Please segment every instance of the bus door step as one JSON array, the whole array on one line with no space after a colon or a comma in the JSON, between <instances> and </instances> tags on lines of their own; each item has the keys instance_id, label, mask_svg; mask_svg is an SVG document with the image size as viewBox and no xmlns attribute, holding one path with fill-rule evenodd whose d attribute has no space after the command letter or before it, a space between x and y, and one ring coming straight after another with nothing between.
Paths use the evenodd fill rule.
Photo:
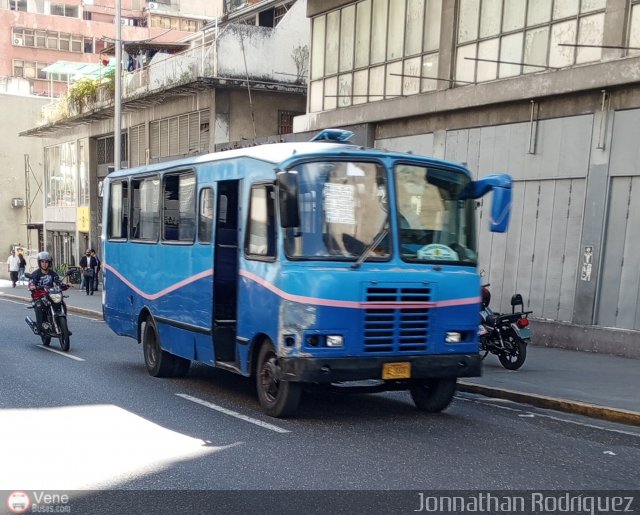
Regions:
<instances>
[{"instance_id":1,"label":"bus door step","mask_svg":"<svg viewBox=\"0 0 640 515\"><path fill-rule=\"evenodd\" d=\"M234 325L225 326L223 325L215 325L213 333L214 357L217 362L235 362L236 358L236 329Z\"/></svg>"}]
</instances>

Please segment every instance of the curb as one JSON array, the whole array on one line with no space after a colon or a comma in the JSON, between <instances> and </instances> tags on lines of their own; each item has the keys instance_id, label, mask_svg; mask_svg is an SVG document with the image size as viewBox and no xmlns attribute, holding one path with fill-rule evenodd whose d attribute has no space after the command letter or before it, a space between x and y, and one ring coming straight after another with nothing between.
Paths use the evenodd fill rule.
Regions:
<instances>
[{"instance_id":1,"label":"curb","mask_svg":"<svg viewBox=\"0 0 640 515\"><path fill-rule=\"evenodd\" d=\"M623 409L606 407L573 400L562 399L505 389L459 381L457 388L460 391L529 404L538 407L556 410L630 425L640 426L640 413Z\"/></svg>"},{"instance_id":2,"label":"curb","mask_svg":"<svg viewBox=\"0 0 640 515\"><path fill-rule=\"evenodd\" d=\"M94 310L72 306L67 304L67 311L70 312L84 315L96 318L103 319L103 313ZM12 300L20 301L28 305L31 302L29 298L22 296L10 294L4 292L0 292L0 298L4 298Z\"/></svg>"}]
</instances>

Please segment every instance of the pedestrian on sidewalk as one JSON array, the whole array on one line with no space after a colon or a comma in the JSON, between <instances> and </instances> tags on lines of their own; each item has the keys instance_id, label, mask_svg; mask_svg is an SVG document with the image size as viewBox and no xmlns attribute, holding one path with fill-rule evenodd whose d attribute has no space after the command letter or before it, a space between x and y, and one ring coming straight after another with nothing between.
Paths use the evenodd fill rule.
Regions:
<instances>
[{"instance_id":1,"label":"pedestrian on sidewalk","mask_svg":"<svg viewBox=\"0 0 640 515\"><path fill-rule=\"evenodd\" d=\"M26 260L24 257L22 248L18 252L19 265L18 280L19 282L23 283L25 282Z\"/></svg>"},{"instance_id":2,"label":"pedestrian on sidewalk","mask_svg":"<svg viewBox=\"0 0 640 515\"><path fill-rule=\"evenodd\" d=\"M87 295L93 295L94 289L93 287L94 283L94 276L95 276L98 263L97 262L97 258L92 256L92 249L87 249L84 256L80 259L80 266L82 269L82 276L84 280L84 288Z\"/></svg>"},{"instance_id":3,"label":"pedestrian on sidewalk","mask_svg":"<svg viewBox=\"0 0 640 515\"><path fill-rule=\"evenodd\" d=\"M101 269L101 261L99 257L97 255L94 249L91 249L91 256L96 262L96 268L94 272L93 281L92 291L98 291L99 279L99 273Z\"/></svg>"},{"instance_id":4,"label":"pedestrian on sidewalk","mask_svg":"<svg viewBox=\"0 0 640 515\"><path fill-rule=\"evenodd\" d=\"M13 288L15 288L18 280L18 276L20 263L18 256L16 256L15 250L11 250L11 253L7 259L8 271L10 275L10 280L11 278Z\"/></svg>"}]
</instances>

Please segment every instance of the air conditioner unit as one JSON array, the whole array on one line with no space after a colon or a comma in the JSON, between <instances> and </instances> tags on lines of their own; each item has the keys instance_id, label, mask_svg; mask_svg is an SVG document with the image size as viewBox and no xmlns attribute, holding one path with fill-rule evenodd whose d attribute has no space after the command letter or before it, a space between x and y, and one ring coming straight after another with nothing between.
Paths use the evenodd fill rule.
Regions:
<instances>
[{"instance_id":1,"label":"air conditioner unit","mask_svg":"<svg viewBox=\"0 0 640 515\"><path fill-rule=\"evenodd\" d=\"M148 4L148 8L151 9L158 9L158 3L156 2L149 2Z\"/></svg>"},{"instance_id":2,"label":"air conditioner unit","mask_svg":"<svg viewBox=\"0 0 640 515\"><path fill-rule=\"evenodd\" d=\"M24 42L23 38L19 37L14 37L13 39L13 43L14 45L23 46L24 44Z\"/></svg>"},{"instance_id":3,"label":"air conditioner unit","mask_svg":"<svg viewBox=\"0 0 640 515\"><path fill-rule=\"evenodd\" d=\"M24 199L20 198L12 198L11 201L11 207L14 208L20 208L24 207L25 203Z\"/></svg>"}]
</instances>

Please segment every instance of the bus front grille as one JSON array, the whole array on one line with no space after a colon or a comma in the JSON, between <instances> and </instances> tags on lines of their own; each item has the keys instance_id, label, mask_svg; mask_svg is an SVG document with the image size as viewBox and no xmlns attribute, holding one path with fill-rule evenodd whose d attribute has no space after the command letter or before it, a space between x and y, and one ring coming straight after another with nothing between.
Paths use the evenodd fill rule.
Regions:
<instances>
[{"instance_id":1,"label":"bus front grille","mask_svg":"<svg viewBox=\"0 0 640 515\"><path fill-rule=\"evenodd\" d=\"M429 311L427 307L415 306L415 304L430 302L431 289L427 287L376 287L367 289L367 302L380 303L380 306L372 307L365 310L364 319L364 352L420 352L427 350L427 345L429 322ZM384 307L385 303L411 303L411 307Z\"/></svg>"}]
</instances>

